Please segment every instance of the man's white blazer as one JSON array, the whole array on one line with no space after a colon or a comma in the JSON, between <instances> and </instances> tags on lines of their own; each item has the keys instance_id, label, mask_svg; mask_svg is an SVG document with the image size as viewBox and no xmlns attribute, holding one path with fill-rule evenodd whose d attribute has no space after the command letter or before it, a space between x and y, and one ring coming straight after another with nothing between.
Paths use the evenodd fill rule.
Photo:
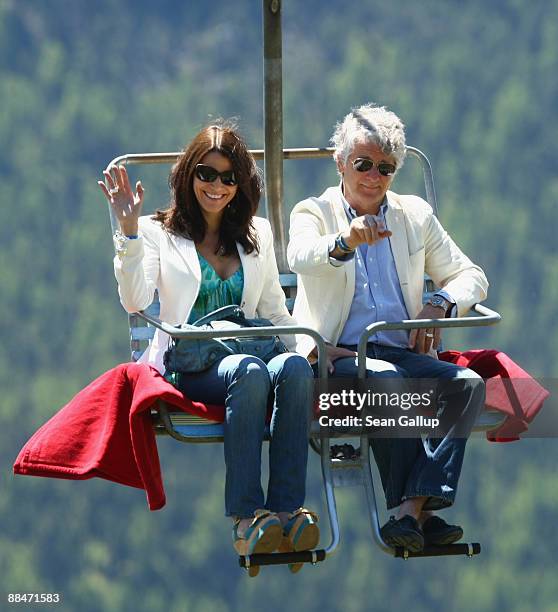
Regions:
<instances>
[{"instance_id":1,"label":"man's white blazer","mask_svg":"<svg viewBox=\"0 0 558 612\"><path fill-rule=\"evenodd\" d=\"M144 216L139 219L139 238L128 241L126 253L114 257L114 269L121 302L126 311L133 312L145 309L152 303L155 290L158 290L160 305L160 319L172 325L180 325L187 321L198 294L201 280L201 270L194 242L186 238L170 233L150 217ZM269 222L263 218L255 217L253 221L260 247L259 253L246 254L241 245L237 244L244 275L244 286L240 305L248 318L259 317L270 319L274 325L296 325L285 306L285 295L280 285L273 245L273 238ZM170 336L156 329L154 339L139 361L151 364L163 374L163 356L168 347ZM294 335L281 337L289 348L295 348Z\"/></svg>"},{"instance_id":2,"label":"man's white blazer","mask_svg":"<svg viewBox=\"0 0 558 612\"><path fill-rule=\"evenodd\" d=\"M298 274L298 286L293 315L300 325L312 327L321 333L325 340L336 345L347 320L355 289L355 263L354 258L337 267L330 263L329 250L332 241L340 231L348 230L349 224L343 204L342 189L338 186L329 188L320 196L306 199L295 206L290 216L290 237L287 256L290 269ZM387 196L386 227L393 233L389 239L405 305L410 317L415 318L422 308L422 297L425 271L434 282L449 293L457 304L457 315L462 316L475 304L485 299L488 283L484 272L463 253L439 223L429 204L417 196L401 195L388 191ZM307 355L314 343L307 337L297 335L297 351Z\"/></svg>"}]
</instances>

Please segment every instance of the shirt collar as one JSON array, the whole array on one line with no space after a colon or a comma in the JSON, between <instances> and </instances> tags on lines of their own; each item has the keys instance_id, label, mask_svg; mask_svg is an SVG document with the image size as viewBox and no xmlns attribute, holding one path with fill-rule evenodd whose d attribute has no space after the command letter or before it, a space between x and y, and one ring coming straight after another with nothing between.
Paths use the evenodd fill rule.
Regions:
<instances>
[{"instance_id":1,"label":"shirt collar","mask_svg":"<svg viewBox=\"0 0 558 612\"><path fill-rule=\"evenodd\" d=\"M349 204L344 195L343 190L343 184L341 180L340 185L340 189L341 201L342 203L348 218L351 220L357 217L358 215L357 211ZM385 195L379 210L378 216L382 218L384 217L387 209L388 204L387 195Z\"/></svg>"}]
</instances>

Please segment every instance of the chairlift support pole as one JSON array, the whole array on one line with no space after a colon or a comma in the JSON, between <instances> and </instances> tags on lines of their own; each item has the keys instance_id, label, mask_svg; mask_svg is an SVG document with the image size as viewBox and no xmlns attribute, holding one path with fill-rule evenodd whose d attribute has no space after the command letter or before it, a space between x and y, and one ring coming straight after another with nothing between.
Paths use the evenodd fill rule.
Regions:
<instances>
[{"instance_id":1,"label":"chairlift support pole","mask_svg":"<svg viewBox=\"0 0 558 612\"><path fill-rule=\"evenodd\" d=\"M279 271L284 273L289 271L286 256L286 235L282 210L283 198L283 124L282 101L282 49L281 0L263 0L263 35L264 57L264 165L267 209L274 236L274 245Z\"/></svg>"}]
</instances>

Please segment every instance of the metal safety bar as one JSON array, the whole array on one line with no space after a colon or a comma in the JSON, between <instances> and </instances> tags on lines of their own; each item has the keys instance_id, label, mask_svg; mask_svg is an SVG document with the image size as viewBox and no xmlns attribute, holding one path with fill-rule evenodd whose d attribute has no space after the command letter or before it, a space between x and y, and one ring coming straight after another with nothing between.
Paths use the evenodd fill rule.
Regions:
<instances>
[{"instance_id":1,"label":"metal safety bar","mask_svg":"<svg viewBox=\"0 0 558 612\"><path fill-rule=\"evenodd\" d=\"M405 330L429 328L456 328L486 326L497 324L501 319L500 314L481 304L475 304L472 309L481 316L475 316L440 319L427 319L405 320L393 322L380 321L369 325L361 334L358 345L358 377L364 379L366 374L366 346L371 335L381 330Z\"/></svg>"},{"instance_id":2,"label":"metal safety bar","mask_svg":"<svg viewBox=\"0 0 558 612\"><path fill-rule=\"evenodd\" d=\"M362 333L359 340L357 357L358 367L358 378L362 380L366 378L366 356L368 340L375 333L381 330L405 330L431 328L458 328L493 325L501 321L501 315L487 307L477 303L472 309L480 316L463 317L442 319L421 319L390 322L381 321L369 325ZM369 468L369 446L367 436L361 436L360 443L360 448L362 463L369 469L363 469L363 479L369 510L369 514L374 541L385 552L401 558L449 555L465 555L472 556L480 553L480 544L457 544L440 547L434 547L426 548L419 553L412 553L404 549L390 547L384 541L381 535L379 519L376 500L371 472Z\"/></svg>"},{"instance_id":3,"label":"metal safety bar","mask_svg":"<svg viewBox=\"0 0 558 612\"><path fill-rule=\"evenodd\" d=\"M319 384L326 386L328 377L325 341L320 334L313 329L301 326L280 326L234 329L236 330L200 330L180 329L144 312L135 313L154 327L177 339L196 340L205 339L239 337L259 337L272 335L305 334L313 338L318 350L318 358ZM322 470L324 474L324 482L329 483L326 487L326 496L331 535L331 542L325 550L312 551L317 554L312 558L297 554L297 561L314 562L320 561L335 550L339 543L339 525L335 505L335 500L331 483L331 477L325 478L329 472L329 438L325 433L321 436L322 448ZM172 437L176 437L166 409L160 405L159 410L162 414L162 421L167 431ZM265 564L279 564L295 561L285 561L275 553L269 557ZM247 561L250 565L249 558L241 558L241 564ZM258 557L259 564L263 564ZM251 564L257 564L254 560Z\"/></svg>"},{"instance_id":4,"label":"metal safety bar","mask_svg":"<svg viewBox=\"0 0 558 612\"><path fill-rule=\"evenodd\" d=\"M257 337L281 335L303 334L311 336L316 343L318 350L318 366L320 377L327 378L326 343L320 334L314 330L310 328L302 326L269 326L242 328L231 330L222 329L208 330L198 330L184 329L169 324L157 318L140 311L135 313L140 317L158 329L177 339L194 340L239 337Z\"/></svg>"}]
</instances>

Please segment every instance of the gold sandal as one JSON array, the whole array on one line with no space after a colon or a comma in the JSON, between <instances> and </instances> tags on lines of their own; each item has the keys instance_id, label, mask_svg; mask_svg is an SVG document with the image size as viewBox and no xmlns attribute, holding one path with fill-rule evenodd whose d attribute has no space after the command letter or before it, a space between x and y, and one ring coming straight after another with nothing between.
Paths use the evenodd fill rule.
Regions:
<instances>
[{"instance_id":1,"label":"gold sandal","mask_svg":"<svg viewBox=\"0 0 558 612\"><path fill-rule=\"evenodd\" d=\"M280 520L276 514L266 509L259 509L254 512L254 517L244 534L238 535L238 529L241 519L236 517L233 527L232 538L233 536L233 545L237 553L244 556L263 553L270 553L276 550L280 545L283 533ZM248 569L249 576L254 577L258 575L261 566L250 566Z\"/></svg>"},{"instance_id":2,"label":"gold sandal","mask_svg":"<svg viewBox=\"0 0 558 612\"><path fill-rule=\"evenodd\" d=\"M287 552L311 550L318 546L320 534L317 523L319 519L317 514L303 507L288 515L288 519L283 528L283 536L280 547L280 552ZM297 573L302 567L304 563L293 563L288 565L291 573Z\"/></svg>"}]
</instances>

